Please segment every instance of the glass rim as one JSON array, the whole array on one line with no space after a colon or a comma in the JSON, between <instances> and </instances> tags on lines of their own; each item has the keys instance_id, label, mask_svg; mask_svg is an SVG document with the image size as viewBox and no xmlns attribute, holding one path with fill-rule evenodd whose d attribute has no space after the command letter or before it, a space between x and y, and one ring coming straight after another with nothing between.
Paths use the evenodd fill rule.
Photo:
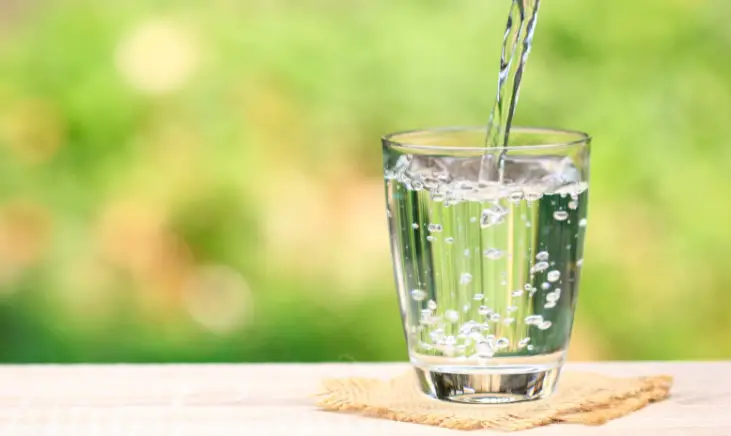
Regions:
<instances>
[{"instance_id":1,"label":"glass rim","mask_svg":"<svg viewBox=\"0 0 731 436\"><path fill-rule=\"evenodd\" d=\"M589 134L576 130L542 127L528 127L518 126L511 128L511 132L527 134L566 135L572 139L566 141L543 144L519 145L488 147L484 145L451 146L435 144L411 144L406 141L399 141L397 137L420 133L440 133L444 134L477 131L482 131L486 134L486 126L448 126L442 127L416 129L393 132L382 137L383 144L389 147L395 147L425 151L453 151L484 152L485 150L504 151L534 150L564 148L584 145L588 146L592 139Z\"/></svg>"}]
</instances>

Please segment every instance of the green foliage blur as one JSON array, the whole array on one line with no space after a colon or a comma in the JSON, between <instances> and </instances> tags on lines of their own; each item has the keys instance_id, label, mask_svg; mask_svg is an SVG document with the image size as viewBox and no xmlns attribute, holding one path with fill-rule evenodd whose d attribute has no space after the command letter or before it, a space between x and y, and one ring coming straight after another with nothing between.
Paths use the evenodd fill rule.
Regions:
<instances>
[{"instance_id":1,"label":"green foliage blur","mask_svg":"<svg viewBox=\"0 0 731 436\"><path fill-rule=\"evenodd\" d=\"M389 257L379 138L385 133L412 128L485 124L494 97L500 44L510 0L352 0L134 1L30 1L0 3L0 362L50 362L375 361L407 359ZM707 359L731 357L730 293L731 201L731 2L670 0L551 0L544 3L518 109L516 124L584 130L594 137L587 246L570 359Z\"/></svg>"}]
</instances>

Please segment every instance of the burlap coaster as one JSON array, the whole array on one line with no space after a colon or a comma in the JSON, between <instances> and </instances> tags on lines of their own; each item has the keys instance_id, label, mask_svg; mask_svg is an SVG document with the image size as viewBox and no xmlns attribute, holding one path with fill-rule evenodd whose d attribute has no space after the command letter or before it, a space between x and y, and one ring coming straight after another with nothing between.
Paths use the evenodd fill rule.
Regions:
<instances>
[{"instance_id":1,"label":"burlap coaster","mask_svg":"<svg viewBox=\"0 0 731 436\"><path fill-rule=\"evenodd\" d=\"M649 404L667 398L672 384L672 376L617 378L591 373L565 371L559 382L557 391L548 399L504 405L467 405L435 400L418 391L416 377L412 372L387 381L375 379L353 378L325 380L324 391L316 401L321 408L334 411L353 412L385 419L430 425L461 430L492 429L506 431L523 430L554 423L574 423L597 425L624 416Z\"/></svg>"}]
</instances>

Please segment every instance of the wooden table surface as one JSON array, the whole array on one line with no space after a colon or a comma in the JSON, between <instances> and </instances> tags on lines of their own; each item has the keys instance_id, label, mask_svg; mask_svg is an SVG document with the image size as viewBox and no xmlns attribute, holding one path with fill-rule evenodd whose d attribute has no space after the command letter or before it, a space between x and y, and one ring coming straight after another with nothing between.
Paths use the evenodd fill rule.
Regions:
<instances>
[{"instance_id":1,"label":"wooden table surface","mask_svg":"<svg viewBox=\"0 0 731 436\"><path fill-rule=\"evenodd\" d=\"M309 396L317 392L321 378L350 376L389 377L408 369L406 364L339 364L134 365L0 366L0 435L104 435L167 435L174 436L197 435L332 435L417 436L500 433L487 431L464 432L317 410ZM567 364L569 368L594 371L616 376L670 374L676 377L671 399L599 427L572 425L555 425L519 433L529 435L731 435L731 362L685 363L642 363Z\"/></svg>"}]
</instances>

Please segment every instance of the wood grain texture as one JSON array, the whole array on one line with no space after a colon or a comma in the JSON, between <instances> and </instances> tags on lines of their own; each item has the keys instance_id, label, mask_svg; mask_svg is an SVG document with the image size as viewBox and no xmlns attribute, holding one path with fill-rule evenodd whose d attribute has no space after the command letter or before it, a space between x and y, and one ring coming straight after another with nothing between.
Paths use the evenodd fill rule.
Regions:
<instances>
[{"instance_id":1,"label":"wood grain texture","mask_svg":"<svg viewBox=\"0 0 731 436\"><path fill-rule=\"evenodd\" d=\"M409 367L404 364L349 364L184 365L60 365L0 366L0 435L105 435L165 435L176 436L199 435L339 435L415 435L482 434L490 432L465 432L322 411L314 407L311 396L319 392L321 379L352 376L386 378L400 374ZM676 378L670 399L603 426L556 425L518 433L529 435L695 435L731 435L731 362L683 363L624 363L568 364L569 368L619 376L669 374Z\"/></svg>"}]
</instances>

